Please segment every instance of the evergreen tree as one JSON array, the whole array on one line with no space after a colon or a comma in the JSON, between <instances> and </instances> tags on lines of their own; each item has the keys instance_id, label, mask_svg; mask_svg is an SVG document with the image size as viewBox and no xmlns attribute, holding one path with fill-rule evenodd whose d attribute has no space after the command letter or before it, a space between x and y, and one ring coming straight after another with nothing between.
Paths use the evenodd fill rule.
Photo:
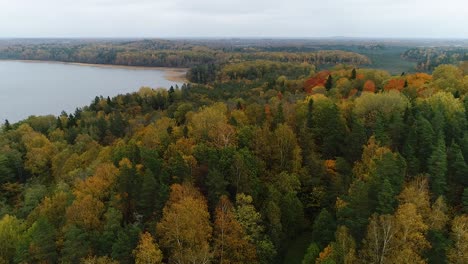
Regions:
<instances>
[{"instance_id":1,"label":"evergreen tree","mask_svg":"<svg viewBox=\"0 0 468 264\"><path fill-rule=\"evenodd\" d=\"M351 131L348 135L348 139L346 141L347 147L346 145L345 151L344 149L348 162L353 163L361 158L363 149L363 147L367 142L367 137L365 128L361 121L357 117L352 117Z\"/></svg>"},{"instance_id":2,"label":"evergreen tree","mask_svg":"<svg viewBox=\"0 0 468 264\"><path fill-rule=\"evenodd\" d=\"M444 236L444 231L440 230L429 230L428 235L428 239L431 245L431 248L427 251L428 263L430 264L447 263L446 257L447 251L451 244L451 242L449 238L445 235Z\"/></svg>"},{"instance_id":3,"label":"evergreen tree","mask_svg":"<svg viewBox=\"0 0 468 264\"><path fill-rule=\"evenodd\" d=\"M386 125L386 121L384 115L378 112L377 117L375 124L374 132L376 140L383 146L388 146L390 142L389 136L388 129Z\"/></svg>"},{"instance_id":4,"label":"evergreen tree","mask_svg":"<svg viewBox=\"0 0 468 264\"><path fill-rule=\"evenodd\" d=\"M314 241L322 248L323 248L334 239L334 235L336 227L335 221L332 215L324 207L314 221L312 229L312 236L314 237Z\"/></svg>"},{"instance_id":5,"label":"evergreen tree","mask_svg":"<svg viewBox=\"0 0 468 264\"><path fill-rule=\"evenodd\" d=\"M448 184L450 192L449 191L447 195L449 200L454 204L460 204L460 199L464 190L462 189L466 186L468 186L468 177L465 176L468 175L468 167L462 153L460 146L453 141L448 151L447 157L448 163Z\"/></svg>"},{"instance_id":6,"label":"evergreen tree","mask_svg":"<svg viewBox=\"0 0 468 264\"><path fill-rule=\"evenodd\" d=\"M63 130L63 126L62 121L60 117L57 117L56 124L56 128L62 130Z\"/></svg>"},{"instance_id":7,"label":"evergreen tree","mask_svg":"<svg viewBox=\"0 0 468 264\"><path fill-rule=\"evenodd\" d=\"M462 195L462 201L463 211L464 213L468 213L468 186L466 189L465 187Z\"/></svg>"},{"instance_id":8,"label":"evergreen tree","mask_svg":"<svg viewBox=\"0 0 468 264\"><path fill-rule=\"evenodd\" d=\"M3 131L6 131L4 132L11 130L12 128L9 121L7 120L9 119L6 119L3 127Z\"/></svg>"},{"instance_id":9,"label":"evergreen tree","mask_svg":"<svg viewBox=\"0 0 468 264\"><path fill-rule=\"evenodd\" d=\"M416 123L418 128L416 128L418 144L417 156L420 160L419 165L420 163L420 172L428 172L428 160L430 156L428 153L432 153L433 149L435 135L430 122L421 115L418 115Z\"/></svg>"},{"instance_id":10,"label":"evergreen tree","mask_svg":"<svg viewBox=\"0 0 468 264\"><path fill-rule=\"evenodd\" d=\"M117 137L123 137L125 134L125 129L127 125L120 112L118 110L111 118L110 120L109 129L112 134Z\"/></svg>"},{"instance_id":11,"label":"evergreen tree","mask_svg":"<svg viewBox=\"0 0 468 264\"><path fill-rule=\"evenodd\" d=\"M168 100L169 104L172 104L175 100L175 91L173 86L171 86L168 92Z\"/></svg>"},{"instance_id":12,"label":"evergreen tree","mask_svg":"<svg viewBox=\"0 0 468 264\"><path fill-rule=\"evenodd\" d=\"M123 215L123 219L125 223L129 223L133 221L136 203L136 199L138 196L138 187L140 184L140 178L135 168L128 159L123 159L119 164L119 169L120 171L116 182L117 190L120 195L120 200L121 210Z\"/></svg>"},{"instance_id":13,"label":"evergreen tree","mask_svg":"<svg viewBox=\"0 0 468 264\"><path fill-rule=\"evenodd\" d=\"M357 78L357 73L355 68L353 68L351 74L351 79L354 80Z\"/></svg>"},{"instance_id":14,"label":"evergreen tree","mask_svg":"<svg viewBox=\"0 0 468 264\"><path fill-rule=\"evenodd\" d=\"M384 179L383 184L378 194L377 206L376 211L380 214L392 214L394 210L395 202L395 194L393 190L389 180L388 179Z\"/></svg>"},{"instance_id":15,"label":"evergreen tree","mask_svg":"<svg viewBox=\"0 0 468 264\"><path fill-rule=\"evenodd\" d=\"M317 244L316 243L312 243L307 249L306 253L302 261L302 264L306 264L315 263L316 260L319 256L320 250Z\"/></svg>"},{"instance_id":16,"label":"evergreen tree","mask_svg":"<svg viewBox=\"0 0 468 264\"><path fill-rule=\"evenodd\" d=\"M107 211L104 215L104 222L103 231L97 239L97 247L99 255L110 255L112 252L112 247L115 240L118 234L122 229L121 225L122 219L122 213L118 210L110 206Z\"/></svg>"},{"instance_id":17,"label":"evergreen tree","mask_svg":"<svg viewBox=\"0 0 468 264\"><path fill-rule=\"evenodd\" d=\"M152 215L155 211L155 206L157 202L158 188L158 183L156 178L154 174L150 169L146 169L145 173L143 175L139 195L139 197L136 202L137 209L143 216L144 220L148 220Z\"/></svg>"},{"instance_id":18,"label":"evergreen tree","mask_svg":"<svg viewBox=\"0 0 468 264\"><path fill-rule=\"evenodd\" d=\"M103 142L105 137L107 133L107 123L106 119L102 116L97 119L96 124L98 140L101 142Z\"/></svg>"},{"instance_id":19,"label":"evergreen tree","mask_svg":"<svg viewBox=\"0 0 468 264\"><path fill-rule=\"evenodd\" d=\"M56 263L58 257L56 245L56 231L54 227L48 222L46 218L42 217L35 222L33 224L27 231L24 238L21 241L17 250L17 254L15 258L15 262L24 262L37 263L41 262L50 263Z\"/></svg>"},{"instance_id":20,"label":"evergreen tree","mask_svg":"<svg viewBox=\"0 0 468 264\"><path fill-rule=\"evenodd\" d=\"M406 161L407 165L407 174L410 176L416 176L419 172L420 171L419 160L416 156L417 142L417 135L414 126L410 126L408 129L407 136L404 144L402 150L402 154Z\"/></svg>"},{"instance_id":21,"label":"evergreen tree","mask_svg":"<svg viewBox=\"0 0 468 264\"><path fill-rule=\"evenodd\" d=\"M327 91L331 91L330 90L333 86L333 82L332 77L333 76L329 75L325 84L325 87Z\"/></svg>"},{"instance_id":22,"label":"evergreen tree","mask_svg":"<svg viewBox=\"0 0 468 264\"><path fill-rule=\"evenodd\" d=\"M89 234L84 230L73 225L68 227L67 226L64 237L63 247L61 251L61 258L62 262L67 263L79 263L80 260L85 257L90 253L91 249Z\"/></svg>"},{"instance_id":23,"label":"evergreen tree","mask_svg":"<svg viewBox=\"0 0 468 264\"><path fill-rule=\"evenodd\" d=\"M272 128L273 130L277 128L275 127L278 127L278 125L284 123L285 120L284 115L283 108L283 104L281 103L279 103L276 115L275 114L274 119L272 125L273 126Z\"/></svg>"},{"instance_id":24,"label":"evergreen tree","mask_svg":"<svg viewBox=\"0 0 468 264\"><path fill-rule=\"evenodd\" d=\"M308 103L307 112L306 126L308 129L312 129L313 127L313 110L314 100L311 98Z\"/></svg>"},{"instance_id":25,"label":"evergreen tree","mask_svg":"<svg viewBox=\"0 0 468 264\"><path fill-rule=\"evenodd\" d=\"M139 235L141 230L135 225L128 225L123 229L118 232L116 240L114 237L114 242L112 246L112 253L111 255L113 259L118 260L122 263L132 263L132 256L133 250L137 247L139 240Z\"/></svg>"},{"instance_id":26,"label":"evergreen tree","mask_svg":"<svg viewBox=\"0 0 468 264\"><path fill-rule=\"evenodd\" d=\"M211 208L214 208L219 200L221 196L227 194L226 189L228 183L226 180L224 175L216 169L211 169L206 177L205 184L207 188L207 194L208 202Z\"/></svg>"},{"instance_id":27,"label":"evergreen tree","mask_svg":"<svg viewBox=\"0 0 468 264\"><path fill-rule=\"evenodd\" d=\"M439 133L436 144L428 161L428 172L430 176L430 181L431 191L435 198L444 194L447 189L447 156L445 142L444 138L442 133Z\"/></svg>"}]
</instances>

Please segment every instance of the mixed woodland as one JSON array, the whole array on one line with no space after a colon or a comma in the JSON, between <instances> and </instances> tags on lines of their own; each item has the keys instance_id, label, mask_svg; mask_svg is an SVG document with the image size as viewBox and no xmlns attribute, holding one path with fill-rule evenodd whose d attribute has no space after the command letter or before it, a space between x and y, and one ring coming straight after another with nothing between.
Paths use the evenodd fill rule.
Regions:
<instances>
[{"instance_id":1,"label":"mixed woodland","mask_svg":"<svg viewBox=\"0 0 468 264\"><path fill-rule=\"evenodd\" d=\"M0 263L347 263L468 263L468 73L460 63L437 66L432 73L415 72L392 75L388 71L358 67L368 58L351 52L222 51L216 48L133 52L132 43L101 53L105 47L74 47L66 50L8 48L10 58L24 54L42 59L60 60L137 65L142 61L149 65L191 67L187 74L188 83L168 89L143 87L136 92L109 97L98 96L88 105L58 116L33 116L14 124L5 121L0 135ZM309 234L293 260L290 253L297 238ZM320 69L321 63L330 63L330 68Z\"/></svg>"}]
</instances>

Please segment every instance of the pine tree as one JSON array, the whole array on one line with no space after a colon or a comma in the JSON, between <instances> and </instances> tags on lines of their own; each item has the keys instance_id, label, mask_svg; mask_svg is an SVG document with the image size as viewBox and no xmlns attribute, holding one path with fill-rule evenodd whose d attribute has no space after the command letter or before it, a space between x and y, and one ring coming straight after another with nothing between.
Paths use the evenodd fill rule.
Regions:
<instances>
[{"instance_id":1,"label":"pine tree","mask_svg":"<svg viewBox=\"0 0 468 264\"><path fill-rule=\"evenodd\" d=\"M133 165L127 158L121 160L119 164L119 174L117 178L116 184L117 190L120 195L120 203L124 222L128 223L132 222L134 215L136 204L136 199L138 196L138 186L140 186L140 181L141 179L137 173L136 169Z\"/></svg>"},{"instance_id":2,"label":"pine tree","mask_svg":"<svg viewBox=\"0 0 468 264\"><path fill-rule=\"evenodd\" d=\"M9 121L7 120L9 119L6 119L3 127L3 131L5 131L5 132L10 130L12 129Z\"/></svg>"},{"instance_id":3,"label":"pine tree","mask_svg":"<svg viewBox=\"0 0 468 264\"><path fill-rule=\"evenodd\" d=\"M315 263L315 262L318 257L320 253L320 250L317 244L316 243L312 243L307 249L306 253L302 261L302 264L308 264Z\"/></svg>"},{"instance_id":4,"label":"pine tree","mask_svg":"<svg viewBox=\"0 0 468 264\"><path fill-rule=\"evenodd\" d=\"M107 211L104 215L104 223L103 230L97 240L98 242L97 253L100 255L110 255L112 252L112 247L115 240L119 232L123 229L121 226L122 218L123 220L122 214L120 211L110 206Z\"/></svg>"},{"instance_id":5,"label":"pine tree","mask_svg":"<svg viewBox=\"0 0 468 264\"><path fill-rule=\"evenodd\" d=\"M63 130L63 125L60 117L57 117L56 124L56 128L60 130Z\"/></svg>"},{"instance_id":6,"label":"pine tree","mask_svg":"<svg viewBox=\"0 0 468 264\"><path fill-rule=\"evenodd\" d=\"M110 120L109 129L112 134L117 137L123 137L125 134L126 123L121 114L119 111L116 111L114 115L112 116Z\"/></svg>"},{"instance_id":7,"label":"pine tree","mask_svg":"<svg viewBox=\"0 0 468 264\"><path fill-rule=\"evenodd\" d=\"M455 182L456 185L463 186L468 186L468 177L465 176L468 174L468 167L461 150L460 146L453 141L449 150L448 157L449 164L448 165L448 173L451 180Z\"/></svg>"},{"instance_id":8,"label":"pine tree","mask_svg":"<svg viewBox=\"0 0 468 264\"><path fill-rule=\"evenodd\" d=\"M462 201L463 209L464 213L468 213L468 188L464 188L464 190L462 196Z\"/></svg>"},{"instance_id":9,"label":"pine tree","mask_svg":"<svg viewBox=\"0 0 468 264\"><path fill-rule=\"evenodd\" d=\"M172 104L175 100L175 91L173 86L171 86L168 92L168 100L169 104Z\"/></svg>"},{"instance_id":10,"label":"pine tree","mask_svg":"<svg viewBox=\"0 0 468 264\"><path fill-rule=\"evenodd\" d=\"M139 235L141 231L136 225L132 224L127 226L123 229L119 230L116 238L114 238L114 242L112 246L112 253L111 255L113 259L118 260L122 263L132 263L132 254L133 250L137 247L139 240Z\"/></svg>"},{"instance_id":11,"label":"pine tree","mask_svg":"<svg viewBox=\"0 0 468 264\"><path fill-rule=\"evenodd\" d=\"M280 123L281 124L284 123L285 119L284 117L283 104L281 103L279 103L278 107L277 112L274 117L272 125L272 130L276 129Z\"/></svg>"},{"instance_id":12,"label":"pine tree","mask_svg":"<svg viewBox=\"0 0 468 264\"><path fill-rule=\"evenodd\" d=\"M348 139L346 140L347 146L344 150L346 154L347 160L352 163L360 159L362 155L363 147L367 142L367 137L365 128L361 121L357 117L353 117L352 120L351 131L348 135Z\"/></svg>"},{"instance_id":13,"label":"pine tree","mask_svg":"<svg viewBox=\"0 0 468 264\"><path fill-rule=\"evenodd\" d=\"M145 220L149 219L155 210L155 205L157 201L156 197L158 193L158 184L155 176L153 172L148 168L144 173L139 194L139 198L137 199L136 204L138 211L143 214L144 221Z\"/></svg>"},{"instance_id":14,"label":"pine tree","mask_svg":"<svg viewBox=\"0 0 468 264\"><path fill-rule=\"evenodd\" d=\"M323 208L317 217L315 218L312 229L312 235L315 239L315 240L323 249L326 245L333 240L336 226L333 216L329 213L327 209Z\"/></svg>"},{"instance_id":15,"label":"pine tree","mask_svg":"<svg viewBox=\"0 0 468 264\"><path fill-rule=\"evenodd\" d=\"M433 149L435 135L430 122L421 115L418 115L416 123L418 128L416 128L418 144L417 157L419 157L420 161L419 163L421 172L428 172L428 160L430 156L428 153L432 153Z\"/></svg>"},{"instance_id":16,"label":"pine tree","mask_svg":"<svg viewBox=\"0 0 468 264\"><path fill-rule=\"evenodd\" d=\"M313 112L314 100L311 98L308 103L307 113L306 126L308 129L312 129L313 127Z\"/></svg>"},{"instance_id":17,"label":"pine tree","mask_svg":"<svg viewBox=\"0 0 468 264\"><path fill-rule=\"evenodd\" d=\"M64 237L63 247L61 251L61 261L65 263L79 263L80 260L85 257L89 254L91 248L89 234L84 230L73 225L67 227L65 232Z\"/></svg>"},{"instance_id":18,"label":"pine tree","mask_svg":"<svg viewBox=\"0 0 468 264\"><path fill-rule=\"evenodd\" d=\"M405 158L407 165L407 174L410 176L416 176L419 172L420 168L419 164L419 160L416 156L417 140L417 135L414 126L410 126L409 128L408 126L407 136L404 144L402 150L402 154Z\"/></svg>"},{"instance_id":19,"label":"pine tree","mask_svg":"<svg viewBox=\"0 0 468 264\"><path fill-rule=\"evenodd\" d=\"M357 78L357 75L356 70L354 67L351 73L351 79L353 80Z\"/></svg>"},{"instance_id":20,"label":"pine tree","mask_svg":"<svg viewBox=\"0 0 468 264\"><path fill-rule=\"evenodd\" d=\"M325 87L327 91L331 91L330 90L333 86L333 80L331 75L329 75L325 84Z\"/></svg>"},{"instance_id":21,"label":"pine tree","mask_svg":"<svg viewBox=\"0 0 468 264\"><path fill-rule=\"evenodd\" d=\"M56 242L56 231L54 227L48 222L46 218L41 217L30 227L26 233L24 238L21 240L17 250L17 254L15 258L15 262L44 263L56 263L58 255L55 240Z\"/></svg>"},{"instance_id":22,"label":"pine tree","mask_svg":"<svg viewBox=\"0 0 468 264\"><path fill-rule=\"evenodd\" d=\"M378 198L377 204L377 208L376 209L378 213L383 214L389 214L393 213L394 209L395 199L395 194L393 190L389 180L388 179L384 179L382 186L379 191L377 198Z\"/></svg>"},{"instance_id":23,"label":"pine tree","mask_svg":"<svg viewBox=\"0 0 468 264\"><path fill-rule=\"evenodd\" d=\"M435 198L441 195L444 195L447 188L447 158L445 142L444 138L442 133L439 133L436 144L432 153L428 161L428 172L430 176L430 181L431 191Z\"/></svg>"}]
</instances>

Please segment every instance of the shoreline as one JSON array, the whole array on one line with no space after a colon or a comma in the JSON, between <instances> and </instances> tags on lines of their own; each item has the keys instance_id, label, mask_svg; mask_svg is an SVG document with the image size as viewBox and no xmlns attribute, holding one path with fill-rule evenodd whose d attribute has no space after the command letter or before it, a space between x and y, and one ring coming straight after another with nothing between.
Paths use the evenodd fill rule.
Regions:
<instances>
[{"instance_id":1,"label":"shoreline","mask_svg":"<svg viewBox=\"0 0 468 264\"><path fill-rule=\"evenodd\" d=\"M140 66L132 66L109 64L94 64L90 63L68 62L57 61L37 60L32 60L10 59L0 59L0 62L3 61L17 62L36 63L62 64L67 65L83 66L103 68L108 68L142 70L155 70L164 71L164 78L169 81L180 82L184 83L184 82L188 83L188 80L186 78L186 74L189 68L160 67Z\"/></svg>"}]
</instances>

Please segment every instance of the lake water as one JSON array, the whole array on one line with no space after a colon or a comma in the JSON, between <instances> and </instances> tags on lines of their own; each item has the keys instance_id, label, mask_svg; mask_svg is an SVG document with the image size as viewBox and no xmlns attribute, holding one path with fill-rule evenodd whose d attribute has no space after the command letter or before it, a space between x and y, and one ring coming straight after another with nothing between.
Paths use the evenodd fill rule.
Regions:
<instances>
[{"instance_id":1,"label":"lake water","mask_svg":"<svg viewBox=\"0 0 468 264\"><path fill-rule=\"evenodd\" d=\"M162 87L167 88L178 83L179 87L181 82L170 81L166 78L167 72L161 69L141 68L107 67L58 63L10 61L0 61L0 122L3 123L5 119L14 122L24 119L31 115L45 115L49 114L58 115L64 110L68 112L73 112L75 108L89 105L95 97L101 95L105 97L125 93L137 91L141 86L148 86L153 88Z\"/></svg>"}]
</instances>

